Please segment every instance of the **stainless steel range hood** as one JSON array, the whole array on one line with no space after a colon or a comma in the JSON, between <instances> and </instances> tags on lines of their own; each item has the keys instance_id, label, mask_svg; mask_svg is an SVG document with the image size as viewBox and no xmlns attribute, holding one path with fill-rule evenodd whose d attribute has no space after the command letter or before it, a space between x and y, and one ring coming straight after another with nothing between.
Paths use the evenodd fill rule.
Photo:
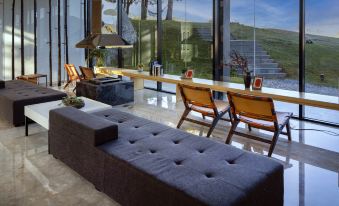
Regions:
<instances>
[{"instance_id":1,"label":"stainless steel range hood","mask_svg":"<svg viewBox=\"0 0 339 206\"><path fill-rule=\"evenodd\" d=\"M102 48L131 48L134 46L130 44L120 36L117 34L102 34L101 31L102 21L101 17L102 5L102 1L100 0L92 0L91 3L91 15L92 19L91 24L91 34L76 44L76 48L85 48L89 49Z\"/></svg>"}]
</instances>

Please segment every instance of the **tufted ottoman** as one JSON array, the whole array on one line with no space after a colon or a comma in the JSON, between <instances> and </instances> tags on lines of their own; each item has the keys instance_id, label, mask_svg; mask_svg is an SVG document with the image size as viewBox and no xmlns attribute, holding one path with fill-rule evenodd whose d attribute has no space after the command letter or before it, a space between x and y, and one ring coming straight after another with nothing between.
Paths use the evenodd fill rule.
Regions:
<instances>
[{"instance_id":1,"label":"tufted ottoman","mask_svg":"<svg viewBox=\"0 0 339 206\"><path fill-rule=\"evenodd\" d=\"M100 112L94 114L95 118L100 118L118 125L118 138L97 146L84 144L81 135L67 136L67 128L58 122L69 121L68 109L53 110L50 115L50 125L60 125L50 127L49 136L50 153L80 173L84 173L84 170L92 171L90 175L86 173L85 178L91 181L96 187L123 205L283 205L283 165L265 157L243 151L234 147L213 141L209 139L197 136L123 112L113 109ZM90 120L93 115L86 114ZM79 117L79 121L88 121ZM87 124L83 123L87 127L91 127Z\"/></svg>"},{"instance_id":2,"label":"tufted ottoman","mask_svg":"<svg viewBox=\"0 0 339 206\"><path fill-rule=\"evenodd\" d=\"M14 80L10 81L5 81L5 88L0 90L0 119L4 120L16 126L24 125L24 106L34 104L46 102L51 101L59 100L63 97L68 96L64 93L55 90L42 87L25 81L19 80Z\"/></svg>"}]
</instances>

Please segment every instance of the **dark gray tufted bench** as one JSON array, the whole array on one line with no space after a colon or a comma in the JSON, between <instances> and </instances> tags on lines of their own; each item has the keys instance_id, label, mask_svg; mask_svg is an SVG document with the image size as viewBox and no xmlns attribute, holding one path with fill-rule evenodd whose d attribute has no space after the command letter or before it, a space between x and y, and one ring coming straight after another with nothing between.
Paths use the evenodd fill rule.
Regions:
<instances>
[{"instance_id":1,"label":"dark gray tufted bench","mask_svg":"<svg viewBox=\"0 0 339 206\"><path fill-rule=\"evenodd\" d=\"M65 122L69 117L67 109L52 111L50 115L50 127L49 136L50 152L57 158L63 161L93 183L99 189L123 205L283 205L283 166L271 159L243 151L228 145L215 142L206 138L200 137L113 109L95 113L95 116L118 125L118 138L103 144L97 147L81 143L82 137L75 134L66 135L68 130L58 122ZM91 174L83 174L85 170L97 170ZM75 150L79 157L74 157ZM90 120L91 115L86 114ZM69 150L64 148L73 148Z\"/></svg>"},{"instance_id":2,"label":"dark gray tufted bench","mask_svg":"<svg viewBox=\"0 0 339 206\"><path fill-rule=\"evenodd\" d=\"M2 89L0 89L0 119L4 120L16 126L24 125L24 106L28 105L35 104L52 101L59 100L63 97L68 96L64 93L55 90L42 87L25 81L18 80L5 81L5 87Z\"/></svg>"}]
</instances>

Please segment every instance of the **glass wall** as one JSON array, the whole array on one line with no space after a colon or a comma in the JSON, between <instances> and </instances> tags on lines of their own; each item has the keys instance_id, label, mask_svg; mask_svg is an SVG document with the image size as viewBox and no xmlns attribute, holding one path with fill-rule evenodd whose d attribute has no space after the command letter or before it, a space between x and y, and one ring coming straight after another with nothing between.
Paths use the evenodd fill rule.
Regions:
<instances>
[{"instance_id":1,"label":"glass wall","mask_svg":"<svg viewBox=\"0 0 339 206\"><path fill-rule=\"evenodd\" d=\"M146 0L134 1L124 0L123 3L122 24L123 26L123 37L131 43L133 44L133 49L123 49L124 59L124 67L127 68L136 69L139 64L143 64L145 70L148 70L148 66L151 61L157 60L157 5L157 1L151 0Z\"/></svg>"},{"instance_id":2,"label":"glass wall","mask_svg":"<svg viewBox=\"0 0 339 206\"><path fill-rule=\"evenodd\" d=\"M194 77L208 79L212 79L213 63L213 37L212 33L213 29L213 1L195 0L164 0L162 4L162 22L163 26L162 51L162 61L166 73L180 75L184 69L194 69Z\"/></svg>"},{"instance_id":3,"label":"glass wall","mask_svg":"<svg viewBox=\"0 0 339 206\"><path fill-rule=\"evenodd\" d=\"M224 74L224 81L229 81L237 83L243 83L243 72L240 68L232 66L230 69L230 64L237 54L246 59L250 70L253 76L259 76L264 77L263 86L287 90L297 91L299 87L298 75L299 67L299 1L276 1L262 0L258 1L254 0L234 0L224 5L224 51L224 61L225 65ZM276 102L277 109L293 112L296 116L298 113L298 105L279 102ZM231 13L228 18L227 12Z\"/></svg>"},{"instance_id":4,"label":"glass wall","mask_svg":"<svg viewBox=\"0 0 339 206\"><path fill-rule=\"evenodd\" d=\"M85 65L84 54L84 50L75 48L75 44L79 41L84 38L83 17L83 0L68 0L68 19L69 57L70 63L77 65ZM37 73L50 75L49 60L49 43L49 5L47 0L37 0L37 57ZM1 24L0 28L1 48L0 53L1 77L7 80L12 79L12 1L2 1L1 8ZM25 74L34 74L34 0L24 0L23 24L24 28L24 54ZM14 12L14 54L15 70L14 77L21 75L21 24L21 6L20 1L16 1ZM51 28L52 36L52 80L54 84L58 79L58 16L57 1L52 1L52 24ZM64 12L64 1L60 0L60 23L61 45L61 80L65 80L66 78L63 66L66 58L65 47Z\"/></svg>"},{"instance_id":5,"label":"glass wall","mask_svg":"<svg viewBox=\"0 0 339 206\"><path fill-rule=\"evenodd\" d=\"M136 69L139 64L143 65L145 71L149 71L149 62L157 60L157 6L157 0L145 0L135 1L123 0L123 11L122 15L123 37L129 42L133 45L133 49L123 49L124 63L124 67L131 69ZM145 87L151 88L155 89L157 86L156 82L152 81L145 81Z\"/></svg>"},{"instance_id":6,"label":"glass wall","mask_svg":"<svg viewBox=\"0 0 339 206\"><path fill-rule=\"evenodd\" d=\"M68 26L69 58L69 62L74 64L77 65L86 65L86 61L84 57L85 55L84 49L81 49L75 48L75 44L77 43L84 38L84 10L83 6L84 4L84 0L68 0Z\"/></svg>"},{"instance_id":7,"label":"glass wall","mask_svg":"<svg viewBox=\"0 0 339 206\"><path fill-rule=\"evenodd\" d=\"M263 0L259 1L251 0L232 0L230 4L225 6L225 12L230 12L230 19L225 18L225 26L224 33L230 32L229 42L230 41L229 47L225 47L224 52L231 55L226 60L226 64L234 57L234 52L246 58L248 62L248 66L253 75L264 77L264 86L297 91L298 87L298 78L299 60L298 56L299 48L299 35L298 31L299 25L299 1L275 1ZM225 79L229 79L229 75L232 82L242 82L242 73L241 69L233 67L230 71L225 73Z\"/></svg>"},{"instance_id":8,"label":"glass wall","mask_svg":"<svg viewBox=\"0 0 339 206\"><path fill-rule=\"evenodd\" d=\"M116 1L107 0L103 0L102 3L102 23L103 25L101 31L104 34L108 34L117 33L117 5ZM91 52L99 52L104 54L105 61L101 62L97 63L98 62L93 62L98 66L117 67L118 63L118 50L116 49L100 49L95 51L91 50Z\"/></svg>"},{"instance_id":9,"label":"glass wall","mask_svg":"<svg viewBox=\"0 0 339 206\"><path fill-rule=\"evenodd\" d=\"M325 0L321 1L311 0L305 0L306 18L305 26L306 34L306 46L305 50L306 60L306 66L305 70L306 78L306 92L327 95L337 97L339 97L339 27L339 2L332 0ZM339 112L311 107L306 107L305 116L314 119L321 119L326 121L338 123L339 121Z\"/></svg>"}]
</instances>

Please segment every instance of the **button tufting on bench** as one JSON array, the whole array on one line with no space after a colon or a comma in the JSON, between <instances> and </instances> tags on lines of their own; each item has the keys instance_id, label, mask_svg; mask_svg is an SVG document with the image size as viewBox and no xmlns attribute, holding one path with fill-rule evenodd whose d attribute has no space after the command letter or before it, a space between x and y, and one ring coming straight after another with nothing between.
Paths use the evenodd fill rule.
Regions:
<instances>
[{"instance_id":1,"label":"button tufting on bench","mask_svg":"<svg viewBox=\"0 0 339 206\"><path fill-rule=\"evenodd\" d=\"M182 161L178 160L174 162L176 163L174 164L178 165L182 165Z\"/></svg>"},{"instance_id":2,"label":"button tufting on bench","mask_svg":"<svg viewBox=\"0 0 339 206\"><path fill-rule=\"evenodd\" d=\"M118 120L118 123L122 123L124 122L120 120L119 122Z\"/></svg>"},{"instance_id":3,"label":"button tufting on bench","mask_svg":"<svg viewBox=\"0 0 339 206\"><path fill-rule=\"evenodd\" d=\"M159 134L157 133L152 133L153 136L157 136Z\"/></svg>"},{"instance_id":4,"label":"button tufting on bench","mask_svg":"<svg viewBox=\"0 0 339 206\"><path fill-rule=\"evenodd\" d=\"M181 142L178 140L172 142L175 144L179 144Z\"/></svg>"},{"instance_id":5,"label":"button tufting on bench","mask_svg":"<svg viewBox=\"0 0 339 206\"><path fill-rule=\"evenodd\" d=\"M104 115L105 117L109 117L111 115Z\"/></svg>"},{"instance_id":6,"label":"button tufting on bench","mask_svg":"<svg viewBox=\"0 0 339 206\"><path fill-rule=\"evenodd\" d=\"M204 175L208 178L212 178L213 177L211 173L207 173Z\"/></svg>"},{"instance_id":7,"label":"button tufting on bench","mask_svg":"<svg viewBox=\"0 0 339 206\"><path fill-rule=\"evenodd\" d=\"M138 126L133 127L136 128L136 129L140 127Z\"/></svg>"},{"instance_id":8,"label":"button tufting on bench","mask_svg":"<svg viewBox=\"0 0 339 206\"><path fill-rule=\"evenodd\" d=\"M198 150L199 153L204 153L204 150Z\"/></svg>"},{"instance_id":9,"label":"button tufting on bench","mask_svg":"<svg viewBox=\"0 0 339 206\"><path fill-rule=\"evenodd\" d=\"M154 150L150 150L150 154L151 153L153 154L157 152Z\"/></svg>"},{"instance_id":10,"label":"button tufting on bench","mask_svg":"<svg viewBox=\"0 0 339 206\"><path fill-rule=\"evenodd\" d=\"M226 161L229 163L227 164L235 164L235 160Z\"/></svg>"}]
</instances>

